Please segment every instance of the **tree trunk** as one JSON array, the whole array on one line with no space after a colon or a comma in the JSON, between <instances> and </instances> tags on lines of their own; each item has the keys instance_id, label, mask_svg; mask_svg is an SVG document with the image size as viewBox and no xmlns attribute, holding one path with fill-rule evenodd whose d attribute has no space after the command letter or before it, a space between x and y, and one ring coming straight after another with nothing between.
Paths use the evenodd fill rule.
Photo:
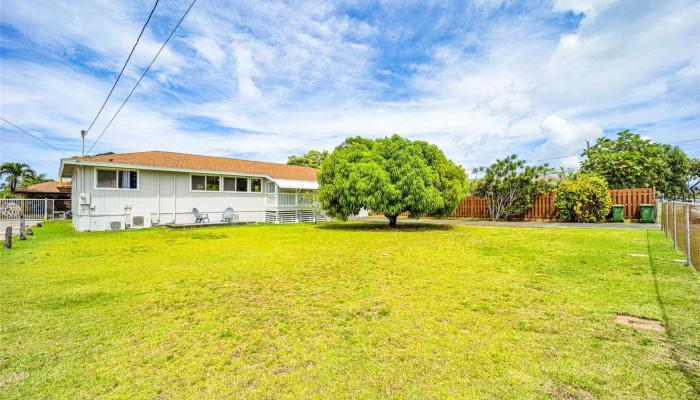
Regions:
<instances>
[{"instance_id":1,"label":"tree trunk","mask_svg":"<svg viewBox=\"0 0 700 400\"><path fill-rule=\"evenodd\" d=\"M386 216L389 221L389 226L391 227L395 227L396 225L397 220L397 216Z\"/></svg>"}]
</instances>

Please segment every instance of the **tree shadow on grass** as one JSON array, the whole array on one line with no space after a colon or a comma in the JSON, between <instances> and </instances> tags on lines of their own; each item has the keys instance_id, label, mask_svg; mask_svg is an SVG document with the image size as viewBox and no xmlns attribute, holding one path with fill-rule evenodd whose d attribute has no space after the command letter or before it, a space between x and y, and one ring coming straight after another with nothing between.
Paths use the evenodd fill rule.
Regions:
<instances>
[{"instance_id":1,"label":"tree shadow on grass","mask_svg":"<svg viewBox=\"0 0 700 400\"><path fill-rule=\"evenodd\" d=\"M374 222L370 223L360 222L332 222L317 226L317 229L327 230L348 231L365 231L388 232L409 232L432 231L449 231L453 229L453 226L449 225L444 225L421 223L400 223L394 227L390 227L388 223L384 223Z\"/></svg>"}]
</instances>

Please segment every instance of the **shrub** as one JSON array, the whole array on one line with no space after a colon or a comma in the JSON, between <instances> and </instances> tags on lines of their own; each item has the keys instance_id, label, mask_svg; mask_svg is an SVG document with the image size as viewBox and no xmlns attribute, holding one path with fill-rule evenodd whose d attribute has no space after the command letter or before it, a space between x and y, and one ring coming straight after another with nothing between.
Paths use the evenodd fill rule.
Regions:
<instances>
[{"instance_id":1,"label":"shrub","mask_svg":"<svg viewBox=\"0 0 700 400\"><path fill-rule=\"evenodd\" d=\"M580 174L572 179L566 180L559 182L556 192L555 199L555 205L561 217L565 220L579 222L597 222L604 221L611 208L611 200L606 181L599 176L583 174Z\"/></svg>"},{"instance_id":2,"label":"shrub","mask_svg":"<svg viewBox=\"0 0 700 400\"><path fill-rule=\"evenodd\" d=\"M520 159L514 154L501 160L497 159L495 163L488 167L481 167L474 171L478 173L484 173L484 177L477 181L473 189L474 194L485 198L490 215L493 220L509 219L514 216L524 213L528 208L532 207L535 197L539 194L550 190L550 184L543 178L551 171L547 164L532 166L526 165L526 161Z\"/></svg>"}]
</instances>

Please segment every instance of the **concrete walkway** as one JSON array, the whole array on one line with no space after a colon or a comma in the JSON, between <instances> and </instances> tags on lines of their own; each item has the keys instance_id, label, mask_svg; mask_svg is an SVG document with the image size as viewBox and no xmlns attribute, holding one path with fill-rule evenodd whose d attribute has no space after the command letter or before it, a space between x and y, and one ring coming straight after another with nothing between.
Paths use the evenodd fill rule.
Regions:
<instances>
[{"instance_id":1,"label":"concrete walkway","mask_svg":"<svg viewBox=\"0 0 700 400\"><path fill-rule=\"evenodd\" d=\"M4 220L0 222L0 234L4 240L5 231L8 226L12 226L12 232L13 236L18 235L19 233L20 224L19 220ZM42 221L36 220L28 220L24 222L27 229L31 227Z\"/></svg>"},{"instance_id":2,"label":"concrete walkway","mask_svg":"<svg viewBox=\"0 0 700 400\"><path fill-rule=\"evenodd\" d=\"M624 223L583 223L549 222L517 221L511 222L480 220L438 219L420 219L416 220L405 218L401 218L397 220L397 224L425 224L448 225L482 226L505 227L534 228L567 228L590 229L621 229L644 230L661 230L660 224ZM388 223L387 219L383 217L355 217L349 219L352 221L370 223Z\"/></svg>"}]
</instances>

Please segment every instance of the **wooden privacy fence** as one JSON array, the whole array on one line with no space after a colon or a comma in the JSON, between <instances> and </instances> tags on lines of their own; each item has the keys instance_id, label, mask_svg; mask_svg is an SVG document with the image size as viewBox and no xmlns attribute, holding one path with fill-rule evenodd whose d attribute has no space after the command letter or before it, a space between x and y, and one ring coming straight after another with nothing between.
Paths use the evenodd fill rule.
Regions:
<instances>
[{"instance_id":1,"label":"wooden privacy fence","mask_svg":"<svg viewBox=\"0 0 700 400\"><path fill-rule=\"evenodd\" d=\"M655 204L655 190L652 188L637 188L633 189L622 189L609 191L613 205L624 205L624 219L638 220L641 218L640 211L640 204ZM557 220L559 217L555 202L555 192L546 192L537 196L532 207L523 214L513 218L520 220ZM466 196L451 216L453 218L464 218L485 219L490 218L490 216L485 198L474 196ZM408 212L402 212L400 216L408 216Z\"/></svg>"},{"instance_id":2,"label":"wooden privacy fence","mask_svg":"<svg viewBox=\"0 0 700 400\"><path fill-rule=\"evenodd\" d=\"M489 212L487 206L486 199L481 197L473 196L467 196L457 208L452 217L465 218L489 218Z\"/></svg>"},{"instance_id":3,"label":"wooden privacy fence","mask_svg":"<svg viewBox=\"0 0 700 400\"><path fill-rule=\"evenodd\" d=\"M621 204L625 206L624 213L626 219L633 219L637 220L641 218L640 211L640 204L655 204L655 192L653 188L638 188L636 189L632 189L610 190L612 204Z\"/></svg>"},{"instance_id":4,"label":"wooden privacy fence","mask_svg":"<svg viewBox=\"0 0 700 400\"><path fill-rule=\"evenodd\" d=\"M630 189L610 190L612 204L621 204L625 206L625 218L636 220L640 219L640 204L655 204L655 192L653 188L638 188L636 189ZM537 220L554 220L558 219L558 213L555 204L555 192L548 192L538 195L534 202L533 206L522 215L514 219ZM457 208L452 217L459 218L490 218L485 198L474 196L467 196Z\"/></svg>"}]
</instances>

